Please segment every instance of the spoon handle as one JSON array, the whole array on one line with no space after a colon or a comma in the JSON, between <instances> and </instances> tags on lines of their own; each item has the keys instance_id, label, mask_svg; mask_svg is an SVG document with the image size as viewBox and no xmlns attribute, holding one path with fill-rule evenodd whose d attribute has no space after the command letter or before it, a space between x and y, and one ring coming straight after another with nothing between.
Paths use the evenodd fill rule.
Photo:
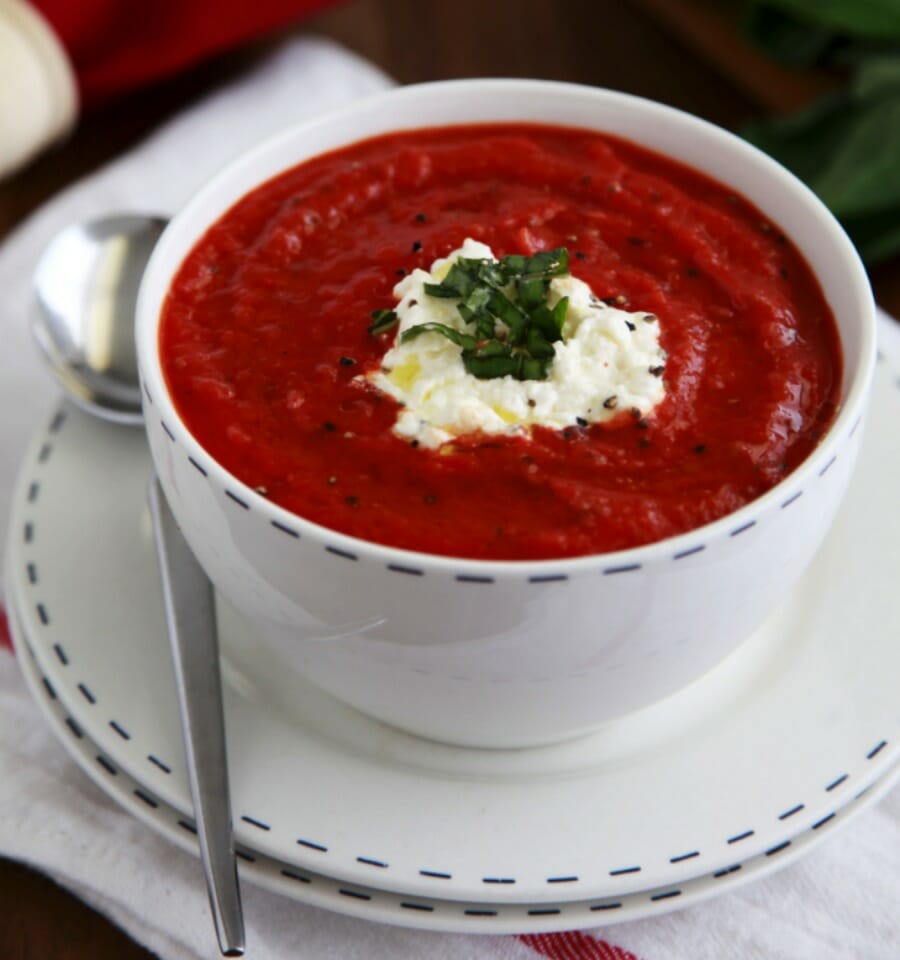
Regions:
<instances>
[{"instance_id":1,"label":"spoon handle","mask_svg":"<svg viewBox=\"0 0 900 960\"><path fill-rule=\"evenodd\" d=\"M243 956L245 943L244 926L232 830L222 693L213 591L211 583L191 551L176 522L156 476L150 483L149 501L163 589L167 625L176 678L190 782L202 862L220 949L224 956Z\"/></svg>"}]
</instances>

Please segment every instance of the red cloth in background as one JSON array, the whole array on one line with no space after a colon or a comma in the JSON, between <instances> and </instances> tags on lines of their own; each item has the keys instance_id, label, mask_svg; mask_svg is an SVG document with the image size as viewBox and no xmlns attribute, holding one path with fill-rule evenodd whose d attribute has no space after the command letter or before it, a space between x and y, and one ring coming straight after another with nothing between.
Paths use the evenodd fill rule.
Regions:
<instances>
[{"instance_id":1,"label":"red cloth in background","mask_svg":"<svg viewBox=\"0 0 900 960\"><path fill-rule=\"evenodd\" d=\"M33 6L40 11L54 29L70 56L78 80L83 110L162 79L214 55L302 18L332 4L336 0L153 0L147 4L130 0L32 0Z\"/></svg>"},{"instance_id":2,"label":"red cloth in background","mask_svg":"<svg viewBox=\"0 0 900 960\"><path fill-rule=\"evenodd\" d=\"M6 648L12 651L12 643L6 613L2 606L0 606L0 649Z\"/></svg>"},{"instance_id":3,"label":"red cloth in background","mask_svg":"<svg viewBox=\"0 0 900 960\"><path fill-rule=\"evenodd\" d=\"M520 935L519 940L542 957L552 960L640 960L636 955L622 948L610 944L604 940L596 939L588 933L576 931L552 934L538 934Z\"/></svg>"}]
</instances>

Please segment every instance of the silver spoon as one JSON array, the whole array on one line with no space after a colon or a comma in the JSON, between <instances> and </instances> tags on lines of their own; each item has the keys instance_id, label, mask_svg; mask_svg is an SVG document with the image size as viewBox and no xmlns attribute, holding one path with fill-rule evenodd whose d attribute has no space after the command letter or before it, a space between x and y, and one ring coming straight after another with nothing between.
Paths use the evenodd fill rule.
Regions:
<instances>
[{"instance_id":1,"label":"silver spoon","mask_svg":"<svg viewBox=\"0 0 900 960\"><path fill-rule=\"evenodd\" d=\"M116 216L65 228L49 245L38 263L34 279L37 305L32 324L33 333L55 377L72 400L90 414L118 423L139 424L142 418L134 339L135 304L139 285L147 260L167 221L149 216ZM202 862L220 949L224 956L242 956L246 942L232 831L218 647L212 586L181 534L156 478L152 479L149 500L163 587L166 618L177 683L189 775Z\"/></svg>"},{"instance_id":2,"label":"silver spoon","mask_svg":"<svg viewBox=\"0 0 900 960\"><path fill-rule=\"evenodd\" d=\"M139 424L143 419L134 344L134 313L137 291L148 259L167 222L163 218L133 216L114 216L65 228L52 240L39 260L34 279L38 308L33 318L32 330L52 373L72 400L88 412L113 422Z\"/></svg>"}]
</instances>

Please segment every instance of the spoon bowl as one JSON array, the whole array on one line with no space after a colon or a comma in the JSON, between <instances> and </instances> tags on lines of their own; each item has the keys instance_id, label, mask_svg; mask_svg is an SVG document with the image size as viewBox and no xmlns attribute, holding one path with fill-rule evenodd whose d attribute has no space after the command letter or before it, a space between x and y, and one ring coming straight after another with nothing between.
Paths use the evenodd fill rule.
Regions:
<instances>
[{"instance_id":1,"label":"spoon bowl","mask_svg":"<svg viewBox=\"0 0 900 960\"><path fill-rule=\"evenodd\" d=\"M32 320L32 332L54 376L72 400L91 414L113 422L136 425L142 423L141 400L134 346L134 315L137 293L149 256L168 221L150 215L122 215L75 224L61 231L46 248L37 265L34 281L37 307Z\"/></svg>"}]
</instances>

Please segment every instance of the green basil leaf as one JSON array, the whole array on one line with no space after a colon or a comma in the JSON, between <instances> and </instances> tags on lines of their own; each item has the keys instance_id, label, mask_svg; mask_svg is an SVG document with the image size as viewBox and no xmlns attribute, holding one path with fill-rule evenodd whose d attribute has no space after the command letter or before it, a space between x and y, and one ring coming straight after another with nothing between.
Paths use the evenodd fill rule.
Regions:
<instances>
[{"instance_id":1,"label":"green basil leaf","mask_svg":"<svg viewBox=\"0 0 900 960\"><path fill-rule=\"evenodd\" d=\"M555 312L558 306L552 311L545 303L540 305L531 312L531 318L533 326L538 330L547 341L551 343L562 340L561 325Z\"/></svg>"},{"instance_id":2,"label":"green basil leaf","mask_svg":"<svg viewBox=\"0 0 900 960\"><path fill-rule=\"evenodd\" d=\"M553 250L541 252L529 258L524 272L530 274L540 274L548 277L561 276L569 273L569 260L567 248L558 248Z\"/></svg>"},{"instance_id":3,"label":"green basil leaf","mask_svg":"<svg viewBox=\"0 0 900 960\"><path fill-rule=\"evenodd\" d=\"M555 351L553 345L546 339L533 327L528 330L525 346L532 357L538 359L552 359L555 355Z\"/></svg>"},{"instance_id":4,"label":"green basil leaf","mask_svg":"<svg viewBox=\"0 0 900 960\"><path fill-rule=\"evenodd\" d=\"M507 280L499 263L489 260L481 261L468 261L471 263L478 263L476 274L478 280L481 284L498 289L504 286Z\"/></svg>"},{"instance_id":5,"label":"green basil leaf","mask_svg":"<svg viewBox=\"0 0 900 960\"><path fill-rule=\"evenodd\" d=\"M425 283L423 286L425 293L432 297L441 298L455 298L459 296L457 292L441 283L437 284L429 283Z\"/></svg>"},{"instance_id":6,"label":"green basil leaf","mask_svg":"<svg viewBox=\"0 0 900 960\"><path fill-rule=\"evenodd\" d=\"M542 380L546 379L549 373L551 362L549 359L543 359L528 357L523 355L517 358L520 362L516 375L517 379L522 380Z\"/></svg>"},{"instance_id":7,"label":"green basil leaf","mask_svg":"<svg viewBox=\"0 0 900 960\"><path fill-rule=\"evenodd\" d=\"M401 336L400 343L405 343L425 333L432 332L442 335L455 344L464 349L471 350L475 349L477 342L475 338L446 325L435 322L428 322L408 328Z\"/></svg>"},{"instance_id":8,"label":"green basil leaf","mask_svg":"<svg viewBox=\"0 0 900 960\"><path fill-rule=\"evenodd\" d=\"M368 332L373 335L378 335L391 329L398 324L399 318L396 312L392 310L382 309L371 311L371 317L374 321L368 328Z\"/></svg>"},{"instance_id":9,"label":"green basil leaf","mask_svg":"<svg viewBox=\"0 0 900 960\"><path fill-rule=\"evenodd\" d=\"M563 297L557 302L552 311L552 316L555 328L558 335L555 339L563 340L563 329L567 313L569 301L569 297Z\"/></svg>"},{"instance_id":10,"label":"green basil leaf","mask_svg":"<svg viewBox=\"0 0 900 960\"><path fill-rule=\"evenodd\" d=\"M475 330L476 336L480 339L489 339L494 336L496 325L494 317L486 311L478 315L475 324Z\"/></svg>"},{"instance_id":11,"label":"green basil leaf","mask_svg":"<svg viewBox=\"0 0 900 960\"><path fill-rule=\"evenodd\" d=\"M477 312L469 309L464 302L458 304L457 309L464 321L469 325L475 325L475 336L480 339L492 337L494 332L495 320L490 314L483 310Z\"/></svg>"},{"instance_id":12,"label":"green basil leaf","mask_svg":"<svg viewBox=\"0 0 900 960\"><path fill-rule=\"evenodd\" d=\"M429 295L443 298L462 297L468 296L476 286L476 277L463 265L463 261L457 261L451 267L443 281L439 284L425 284L424 289Z\"/></svg>"},{"instance_id":13,"label":"green basil leaf","mask_svg":"<svg viewBox=\"0 0 900 960\"><path fill-rule=\"evenodd\" d=\"M478 345L473 355L479 357L494 357L501 356L508 357L512 356L512 351L509 345L503 343L495 339L493 339Z\"/></svg>"},{"instance_id":14,"label":"green basil leaf","mask_svg":"<svg viewBox=\"0 0 900 960\"><path fill-rule=\"evenodd\" d=\"M467 372L479 379L491 379L509 375L515 376L519 368L519 358L510 356L480 356L463 354L463 363Z\"/></svg>"},{"instance_id":15,"label":"green basil leaf","mask_svg":"<svg viewBox=\"0 0 900 960\"><path fill-rule=\"evenodd\" d=\"M484 286L478 286L473 289L460 304L460 307L464 306L475 315L484 312L490 302L493 291L490 287Z\"/></svg>"},{"instance_id":16,"label":"green basil leaf","mask_svg":"<svg viewBox=\"0 0 900 960\"><path fill-rule=\"evenodd\" d=\"M521 276L544 276L548 277L565 275L569 270L568 252L566 248L559 248L554 250L540 252L530 257L519 255L510 255L502 258L500 262L501 271L507 280Z\"/></svg>"},{"instance_id":17,"label":"green basil leaf","mask_svg":"<svg viewBox=\"0 0 900 960\"><path fill-rule=\"evenodd\" d=\"M509 328L509 339L511 343L518 344L523 342L527 331L528 317L523 311L498 290L494 290L491 294L489 308L492 314Z\"/></svg>"},{"instance_id":18,"label":"green basil leaf","mask_svg":"<svg viewBox=\"0 0 900 960\"><path fill-rule=\"evenodd\" d=\"M522 309L529 313L545 300L549 287L549 281L546 277L532 276L517 278L516 283L517 300Z\"/></svg>"}]
</instances>

